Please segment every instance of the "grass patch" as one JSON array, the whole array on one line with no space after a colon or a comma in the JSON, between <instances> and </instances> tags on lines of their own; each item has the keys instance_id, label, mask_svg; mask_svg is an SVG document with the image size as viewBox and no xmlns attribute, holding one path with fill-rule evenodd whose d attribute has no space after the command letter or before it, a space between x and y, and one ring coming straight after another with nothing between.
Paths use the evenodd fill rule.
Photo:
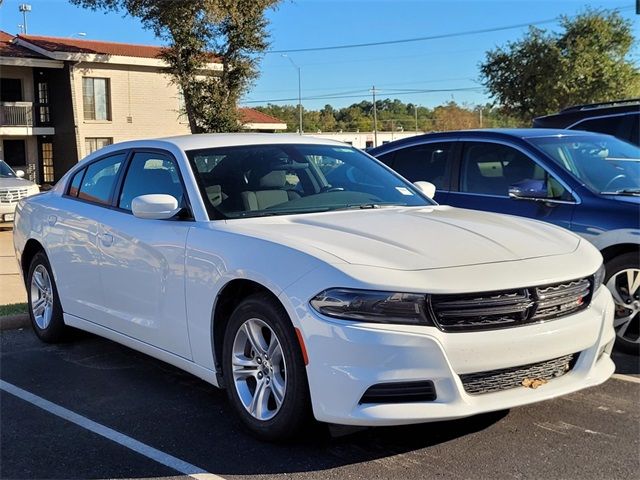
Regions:
<instances>
[{"instance_id":1,"label":"grass patch","mask_svg":"<svg viewBox=\"0 0 640 480\"><path fill-rule=\"evenodd\" d=\"M6 316L10 316L22 314L28 314L28 307L26 303L17 303L19 304L0 305L0 317Z\"/></svg>"}]
</instances>

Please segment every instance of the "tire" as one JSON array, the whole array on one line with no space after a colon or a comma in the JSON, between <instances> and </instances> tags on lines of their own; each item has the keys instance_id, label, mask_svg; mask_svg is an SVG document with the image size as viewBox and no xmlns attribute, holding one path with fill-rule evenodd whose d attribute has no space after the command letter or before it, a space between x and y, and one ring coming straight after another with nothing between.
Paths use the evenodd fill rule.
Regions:
<instances>
[{"instance_id":1,"label":"tire","mask_svg":"<svg viewBox=\"0 0 640 480\"><path fill-rule=\"evenodd\" d=\"M632 252L615 257L606 264L606 272L605 283L613 295L616 306L614 325L616 329L616 345L619 350L636 355L640 355L640 287L636 287L635 292L630 292L629 278L633 279L631 286L640 282L640 254Z\"/></svg>"},{"instance_id":2,"label":"tire","mask_svg":"<svg viewBox=\"0 0 640 480\"><path fill-rule=\"evenodd\" d=\"M245 426L260 439L271 441L285 441L297 437L312 418L305 365L296 333L286 312L280 303L269 295L260 293L247 297L234 311L225 332L223 348L223 375L229 400ZM234 365L233 358L242 360L243 366ZM274 337L280 348L274 347Z\"/></svg>"},{"instance_id":3,"label":"tire","mask_svg":"<svg viewBox=\"0 0 640 480\"><path fill-rule=\"evenodd\" d=\"M42 341L48 343L56 343L68 339L69 329L64 323L63 313L51 267L46 254L42 251L37 253L31 261L26 284L30 319L33 330Z\"/></svg>"}]
</instances>

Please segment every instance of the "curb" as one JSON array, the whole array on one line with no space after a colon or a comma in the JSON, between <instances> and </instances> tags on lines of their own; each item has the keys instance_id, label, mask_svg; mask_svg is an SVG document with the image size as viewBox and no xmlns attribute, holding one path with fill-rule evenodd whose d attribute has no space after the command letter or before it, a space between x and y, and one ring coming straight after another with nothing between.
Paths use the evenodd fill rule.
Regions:
<instances>
[{"instance_id":1,"label":"curb","mask_svg":"<svg viewBox=\"0 0 640 480\"><path fill-rule=\"evenodd\" d=\"M13 315L0 317L0 331L7 330L17 329L22 328L26 328L30 326L30 319L28 314L19 314L17 315Z\"/></svg>"}]
</instances>

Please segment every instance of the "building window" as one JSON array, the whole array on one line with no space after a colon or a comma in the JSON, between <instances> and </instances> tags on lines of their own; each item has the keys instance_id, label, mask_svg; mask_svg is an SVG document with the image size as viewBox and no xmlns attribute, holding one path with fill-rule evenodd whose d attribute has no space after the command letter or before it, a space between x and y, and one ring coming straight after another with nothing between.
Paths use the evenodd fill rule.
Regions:
<instances>
[{"instance_id":1,"label":"building window","mask_svg":"<svg viewBox=\"0 0 640 480\"><path fill-rule=\"evenodd\" d=\"M105 138L85 138L85 146L86 156L92 153L95 151L113 143L113 138L103 137Z\"/></svg>"},{"instance_id":2,"label":"building window","mask_svg":"<svg viewBox=\"0 0 640 480\"><path fill-rule=\"evenodd\" d=\"M48 84L45 82L38 82L38 92L39 114L39 121L42 125L50 122L50 110L48 105L49 103L49 97Z\"/></svg>"},{"instance_id":3,"label":"building window","mask_svg":"<svg viewBox=\"0 0 640 480\"><path fill-rule=\"evenodd\" d=\"M91 78L85 77L83 80L83 107L85 120L110 120L110 98L109 79L101 78Z\"/></svg>"},{"instance_id":4,"label":"building window","mask_svg":"<svg viewBox=\"0 0 640 480\"><path fill-rule=\"evenodd\" d=\"M43 142L41 145L41 156L42 164L43 180L42 178L43 183L53 183L54 181L53 149L53 144L50 142Z\"/></svg>"}]
</instances>

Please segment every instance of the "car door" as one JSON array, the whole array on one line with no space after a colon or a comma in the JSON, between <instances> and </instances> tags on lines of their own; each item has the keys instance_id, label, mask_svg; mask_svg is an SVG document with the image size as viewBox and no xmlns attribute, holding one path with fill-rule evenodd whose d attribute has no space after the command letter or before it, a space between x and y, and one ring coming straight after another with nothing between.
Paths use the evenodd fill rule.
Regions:
<instances>
[{"instance_id":1,"label":"car door","mask_svg":"<svg viewBox=\"0 0 640 480\"><path fill-rule=\"evenodd\" d=\"M575 199L567 187L547 171L542 165L523 150L514 146L490 141L464 141L462 145L462 150L458 169L459 173L457 186L449 192L448 204L459 207L522 216L549 222L570 229L575 203ZM509 196L509 188L524 182L539 182L545 186L549 196L545 199L531 199L513 198Z\"/></svg>"},{"instance_id":2,"label":"car door","mask_svg":"<svg viewBox=\"0 0 640 480\"><path fill-rule=\"evenodd\" d=\"M101 254L100 271L104 292L106 307L101 321L104 326L136 339L185 358L192 358L187 328L185 297L185 257L186 239L192 223L188 214L170 220L157 220L136 218L131 211L131 203L135 197L147 194L171 194L185 207L184 212L189 211L188 202L177 163L170 153L162 151L133 151L113 201L113 208L105 213L100 224L99 249Z\"/></svg>"},{"instance_id":3,"label":"car door","mask_svg":"<svg viewBox=\"0 0 640 480\"><path fill-rule=\"evenodd\" d=\"M104 307L104 291L99 272L100 254L98 242L99 224L109 207L112 192L119 172L126 158L126 151L103 157L76 172L71 179L63 195L55 200L47 219L47 249L55 274L58 291L65 313L90 321L100 317Z\"/></svg>"},{"instance_id":4,"label":"car door","mask_svg":"<svg viewBox=\"0 0 640 480\"><path fill-rule=\"evenodd\" d=\"M433 142L405 147L385 155L381 155L379 159L411 182L426 181L433 183L436 187L436 193L434 199L441 204L446 204L448 199L448 193L450 185L451 171L454 155L455 142Z\"/></svg>"}]
</instances>

